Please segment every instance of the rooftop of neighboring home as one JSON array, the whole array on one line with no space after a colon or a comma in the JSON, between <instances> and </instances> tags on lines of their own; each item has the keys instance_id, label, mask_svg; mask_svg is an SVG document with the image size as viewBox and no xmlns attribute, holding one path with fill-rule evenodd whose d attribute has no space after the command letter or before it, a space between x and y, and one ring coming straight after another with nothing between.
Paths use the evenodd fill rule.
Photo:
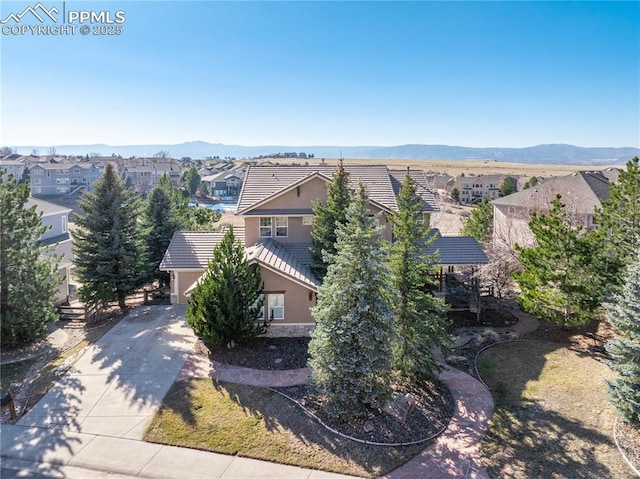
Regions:
<instances>
[{"instance_id":1,"label":"rooftop of neighboring home","mask_svg":"<svg viewBox=\"0 0 640 479\"><path fill-rule=\"evenodd\" d=\"M240 196L237 210L239 215L246 215L259 206L314 178L320 178L325 181L329 182L335 170L335 166L325 165L313 165L311 166L250 166L247 171ZM355 189L360 181L367 186L370 201L388 212L397 211L396 195L405 173L389 171L385 165L345 165L345 170L349 175L351 187ZM425 192L425 211L437 211L437 206L435 200L429 186L424 173L415 171L411 175L420 184L421 192Z\"/></svg>"},{"instance_id":2,"label":"rooftop of neighboring home","mask_svg":"<svg viewBox=\"0 0 640 479\"><path fill-rule=\"evenodd\" d=\"M72 210L69 208L47 201L37 198L29 197L27 201L26 206L28 208L35 206L37 211L43 215L41 216L48 216L57 214L61 214L70 213Z\"/></svg>"},{"instance_id":3,"label":"rooftop of neighboring home","mask_svg":"<svg viewBox=\"0 0 640 479\"><path fill-rule=\"evenodd\" d=\"M436 234L436 240L423 250L425 254L431 254L438 253L439 263L443 265L455 265L459 266L484 264L488 263L488 258L474 237L462 236L442 236L439 230L434 228L429 236Z\"/></svg>"},{"instance_id":4,"label":"rooftop of neighboring home","mask_svg":"<svg viewBox=\"0 0 640 479\"><path fill-rule=\"evenodd\" d=\"M563 177L547 179L530 188L496 199L491 202L495 206L507 206L522 207L530 209L540 209L549 208L550 203L554 200L557 194L561 194L561 201L575 211L587 214L593 213L594 209L600 206L601 201L609 198L610 181L602 171L580 171Z\"/></svg>"}]
</instances>

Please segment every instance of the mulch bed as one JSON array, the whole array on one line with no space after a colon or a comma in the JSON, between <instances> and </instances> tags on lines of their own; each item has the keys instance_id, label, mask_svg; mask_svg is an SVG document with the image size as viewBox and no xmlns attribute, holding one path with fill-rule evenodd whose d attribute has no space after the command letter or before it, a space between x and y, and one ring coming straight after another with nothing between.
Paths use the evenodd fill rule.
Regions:
<instances>
[{"instance_id":1,"label":"mulch bed","mask_svg":"<svg viewBox=\"0 0 640 479\"><path fill-rule=\"evenodd\" d=\"M618 444L629 462L634 466L636 470L640 471L640 430L635 429L629 424L620 420L619 420L616 426Z\"/></svg>"},{"instance_id":2,"label":"mulch bed","mask_svg":"<svg viewBox=\"0 0 640 479\"><path fill-rule=\"evenodd\" d=\"M232 348L222 347L215 347L203 340L198 340L194 350L201 355L222 363L254 369L271 370L285 370L303 368L307 366L308 355L307 350L309 341L309 337L289 338L279 338L257 337L244 344L237 345Z\"/></svg>"},{"instance_id":3,"label":"mulch bed","mask_svg":"<svg viewBox=\"0 0 640 479\"><path fill-rule=\"evenodd\" d=\"M393 384L393 391L394 395L410 394L416 401L416 407L408 416L404 423L392 416L379 410L370 409L365 416L346 422L340 421L327 414L325 407L328 399L320 393L311 385L303 385L276 389L294 399L317 417L325 424L344 435L364 441L385 444L392 444L411 443L431 438L439 434L448 424L454 412L454 403L449 391L442 383L434 380L426 380L416 385L406 382L398 381ZM365 425L373 429L369 433L365 429Z\"/></svg>"},{"instance_id":4,"label":"mulch bed","mask_svg":"<svg viewBox=\"0 0 640 479\"><path fill-rule=\"evenodd\" d=\"M518 318L508 310L490 307L481 309L480 316L480 321L478 321L477 313L468 310L456 311L448 311L447 318L449 322L449 330L453 330L462 327L507 327L515 325L518 321Z\"/></svg>"}]
</instances>

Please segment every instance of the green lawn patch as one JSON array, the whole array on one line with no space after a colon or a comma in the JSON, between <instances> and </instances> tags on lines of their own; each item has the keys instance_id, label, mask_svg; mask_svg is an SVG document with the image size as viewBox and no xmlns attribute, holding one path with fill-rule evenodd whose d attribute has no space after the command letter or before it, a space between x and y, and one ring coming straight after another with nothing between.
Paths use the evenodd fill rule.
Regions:
<instances>
[{"instance_id":1,"label":"green lawn patch","mask_svg":"<svg viewBox=\"0 0 640 479\"><path fill-rule=\"evenodd\" d=\"M268 389L222 382L209 379L176 381L165 397L162 406L145 434L146 441L186 447L233 455L237 455L297 466L366 477L376 477L392 470L403 464L425 448L425 444L413 446L397 447L368 446L341 437L327 431L292 402Z\"/></svg>"},{"instance_id":2,"label":"green lawn patch","mask_svg":"<svg viewBox=\"0 0 640 479\"><path fill-rule=\"evenodd\" d=\"M481 462L493 478L629 478L633 472L626 466L613 440L614 408L609 403L604 379L613 376L608 367L587 354L575 352L557 343L542 341L529 341L498 344L481 353L478 362L480 375L490 388L496 402L496 412L481 445Z\"/></svg>"}]
</instances>

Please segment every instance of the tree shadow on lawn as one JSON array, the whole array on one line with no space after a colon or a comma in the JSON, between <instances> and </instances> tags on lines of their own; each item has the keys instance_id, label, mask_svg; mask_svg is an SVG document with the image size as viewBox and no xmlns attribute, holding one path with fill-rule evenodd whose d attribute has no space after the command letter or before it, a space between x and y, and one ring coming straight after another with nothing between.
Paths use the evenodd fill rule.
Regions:
<instances>
[{"instance_id":1,"label":"tree shadow on lawn","mask_svg":"<svg viewBox=\"0 0 640 479\"><path fill-rule=\"evenodd\" d=\"M626 477L615 475L611 469L598 461L598 451L604 447L614 447L610 437L594 429L584 426L581 422L569 419L562 415L544 408L534 401L515 407L497 409L492 420L492 424L481 443L482 464L492 477L547 478L566 478L577 479L581 478Z\"/></svg>"},{"instance_id":2,"label":"tree shadow on lawn","mask_svg":"<svg viewBox=\"0 0 640 479\"><path fill-rule=\"evenodd\" d=\"M296 404L271 390L263 388L204 379L175 382L166 396L160 412L160 417L167 412L178 415L184 426L176 426L174 431L183 427L189 430L175 434L180 445L278 462L329 471L368 477L376 477L387 473L405 463L426 448L429 443L399 447L366 445L342 437L329 431L308 415ZM236 407L241 408L244 417L239 421L223 417L227 408L232 406L228 403L214 406L218 418L198 413L211 407L203 403L207 401L207 395L203 395L202 384L211 387ZM151 437L147 435L147 440L163 442L162 437ZM153 433L156 420L148 430ZM200 443L194 443L194 438L202 438ZM261 421L265 430L259 432ZM222 402L218 395L217 401Z\"/></svg>"},{"instance_id":3,"label":"tree shadow on lawn","mask_svg":"<svg viewBox=\"0 0 640 479\"><path fill-rule=\"evenodd\" d=\"M481 463L493 477L540 478L577 478L628 477L630 473L622 463L612 438L612 433L607 434L607 401L603 391L597 389L605 368L588 350L576 351L570 344L528 340L497 344L479 355L478 364L480 375L488 384L497 406L489 428L481 443Z\"/></svg>"}]
</instances>

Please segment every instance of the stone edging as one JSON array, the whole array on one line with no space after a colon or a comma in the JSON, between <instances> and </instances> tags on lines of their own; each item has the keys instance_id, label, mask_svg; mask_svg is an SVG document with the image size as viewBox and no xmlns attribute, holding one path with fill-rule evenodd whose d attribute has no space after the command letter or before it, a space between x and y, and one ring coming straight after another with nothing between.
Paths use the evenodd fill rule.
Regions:
<instances>
[{"instance_id":1,"label":"stone edging","mask_svg":"<svg viewBox=\"0 0 640 479\"><path fill-rule=\"evenodd\" d=\"M341 437L360 443L368 445L393 447L417 445L434 439L439 436L448 428L451 418L447 422L438 432L426 438L415 441L400 443L382 443L364 440L356 438L340 432L326 424L322 420L301 404L299 402L285 394L272 388L266 388L280 395L291 401L298 406L308 415L314 419L327 430Z\"/></svg>"},{"instance_id":2,"label":"stone edging","mask_svg":"<svg viewBox=\"0 0 640 479\"><path fill-rule=\"evenodd\" d=\"M620 418L616 418L613 428L614 441L620 453L624 459L630 467L635 473L637 475L640 477L640 472L631 462L627 457L621 447L618 440L617 427Z\"/></svg>"}]
</instances>

